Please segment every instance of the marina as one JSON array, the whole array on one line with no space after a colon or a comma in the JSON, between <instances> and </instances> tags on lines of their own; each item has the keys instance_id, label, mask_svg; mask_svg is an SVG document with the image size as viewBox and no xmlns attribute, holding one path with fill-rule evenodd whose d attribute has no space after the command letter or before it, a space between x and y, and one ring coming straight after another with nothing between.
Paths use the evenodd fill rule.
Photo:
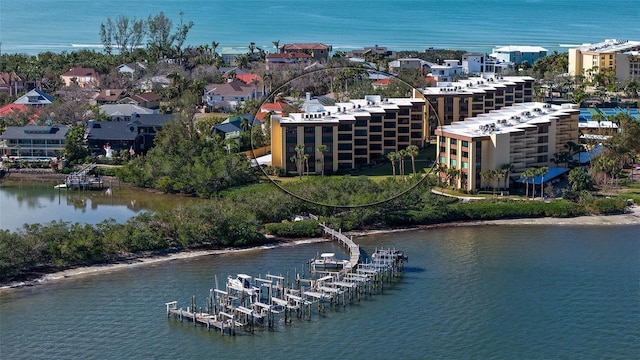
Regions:
<instances>
[{"instance_id":1,"label":"marina","mask_svg":"<svg viewBox=\"0 0 640 360\"><path fill-rule=\"evenodd\" d=\"M389 284L402 273L406 255L394 249L376 249L369 260L362 262L359 246L349 237L320 223L322 232L349 249L350 260L335 260L335 253L322 253L317 259L313 259L301 269L302 273L296 271L293 276L268 275L255 277L242 273L228 277L225 286L219 289L216 276L216 287L209 290L204 306L197 307L196 296L192 296L186 309L178 307L178 301L165 302L166 316L178 319L182 322L186 320L234 337L239 329L243 329L247 332L254 333L256 328L264 328L273 329L279 321L290 324L294 318L309 321L314 314L321 314L331 308L344 307L351 303L358 302L365 297L370 297L383 291L385 284Z\"/></svg>"}]
</instances>

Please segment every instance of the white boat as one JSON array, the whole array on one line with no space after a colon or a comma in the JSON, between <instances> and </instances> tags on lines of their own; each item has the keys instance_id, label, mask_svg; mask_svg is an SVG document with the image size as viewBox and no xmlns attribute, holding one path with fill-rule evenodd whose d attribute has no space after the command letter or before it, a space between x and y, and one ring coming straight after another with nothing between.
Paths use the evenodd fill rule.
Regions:
<instances>
[{"instance_id":1,"label":"white boat","mask_svg":"<svg viewBox=\"0 0 640 360\"><path fill-rule=\"evenodd\" d=\"M64 184L59 184L54 186L54 189L67 189L67 185L63 183Z\"/></svg>"},{"instance_id":2,"label":"white boat","mask_svg":"<svg viewBox=\"0 0 640 360\"><path fill-rule=\"evenodd\" d=\"M338 269L342 269L350 261L346 260L340 260L336 259L334 253L322 253L319 258L311 261L311 264L314 270Z\"/></svg>"},{"instance_id":3,"label":"white boat","mask_svg":"<svg viewBox=\"0 0 640 360\"><path fill-rule=\"evenodd\" d=\"M396 261L400 261L404 262L408 261L408 256L401 251L393 249L394 250L388 249L378 249L370 256L373 260Z\"/></svg>"},{"instance_id":4,"label":"white boat","mask_svg":"<svg viewBox=\"0 0 640 360\"><path fill-rule=\"evenodd\" d=\"M260 288L255 286L251 284L252 277L248 275L244 274L238 274L236 277L228 276L227 286L232 289L243 293L252 297L260 295Z\"/></svg>"}]
</instances>

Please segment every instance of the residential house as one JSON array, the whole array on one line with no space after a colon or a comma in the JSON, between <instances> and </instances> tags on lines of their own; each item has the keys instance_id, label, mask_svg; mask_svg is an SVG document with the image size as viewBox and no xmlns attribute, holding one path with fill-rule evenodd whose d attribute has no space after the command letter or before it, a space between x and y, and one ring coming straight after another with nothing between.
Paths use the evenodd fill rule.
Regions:
<instances>
[{"instance_id":1,"label":"residential house","mask_svg":"<svg viewBox=\"0 0 640 360\"><path fill-rule=\"evenodd\" d=\"M21 104L30 106L35 107L43 107L51 104L56 100L52 96L39 89L32 89L22 96L17 99L13 104Z\"/></svg>"},{"instance_id":2,"label":"residential house","mask_svg":"<svg viewBox=\"0 0 640 360\"><path fill-rule=\"evenodd\" d=\"M443 82L453 81L457 78L461 76L464 72L463 68L458 60L445 60L444 64L440 65L434 64L430 65L431 76L437 79L438 81Z\"/></svg>"},{"instance_id":3,"label":"residential house","mask_svg":"<svg viewBox=\"0 0 640 360\"><path fill-rule=\"evenodd\" d=\"M99 112L111 118L115 121L130 121L136 115L148 115L156 113L154 110L139 106L130 104L106 104L99 107Z\"/></svg>"},{"instance_id":4,"label":"residential house","mask_svg":"<svg viewBox=\"0 0 640 360\"><path fill-rule=\"evenodd\" d=\"M94 98L95 104L99 105L108 104L112 104L118 102L123 97L124 93L124 89L105 89L97 93Z\"/></svg>"},{"instance_id":5,"label":"residential house","mask_svg":"<svg viewBox=\"0 0 640 360\"><path fill-rule=\"evenodd\" d=\"M239 138L243 131L248 131L250 127L255 126L261 126L263 123L251 114L245 114L231 117L225 120L221 123L217 124L212 127L211 134L213 137L218 136L225 140L230 139ZM245 130L242 128L246 126Z\"/></svg>"},{"instance_id":6,"label":"residential house","mask_svg":"<svg viewBox=\"0 0 640 360\"><path fill-rule=\"evenodd\" d=\"M66 135L71 127L67 125L49 125L45 126L33 125L27 125L25 126L13 126L7 127L2 135L0 135L0 151L3 157L14 158L25 158L29 159L42 158L49 158L58 156L59 152L64 150Z\"/></svg>"},{"instance_id":7,"label":"residential house","mask_svg":"<svg viewBox=\"0 0 640 360\"><path fill-rule=\"evenodd\" d=\"M147 65L144 63L140 62L136 62L134 63L122 64L118 66L116 68L119 73L123 73L130 74L131 78L136 78L147 70Z\"/></svg>"},{"instance_id":8,"label":"residential house","mask_svg":"<svg viewBox=\"0 0 640 360\"><path fill-rule=\"evenodd\" d=\"M0 75L0 92L6 93L10 96L16 96L24 91L25 87L24 81L14 72L2 72Z\"/></svg>"},{"instance_id":9,"label":"residential house","mask_svg":"<svg viewBox=\"0 0 640 360\"><path fill-rule=\"evenodd\" d=\"M138 88L146 92L153 91L157 89L165 89L171 86L172 82L166 75L159 75L150 77L139 80L136 84Z\"/></svg>"},{"instance_id":10,"label":"residential house","mask_svg":"<svg viewBox=\"0 0 640 360\"><path fill-rule=\"evenodd\" d=\"M99 82L99 78L97 72L91 68L76 67L71 69L67 72L63 73L60 77L65 86L71 86L72 83L77 83L81 87L85 87L98 86Z\"/></svg>"},{"instance_id":11,"label":"residential house","mask_svg":"<svg viewBox=\"0 0 640 360\"><path fill-rule=\"evenodd\" d=\"M296 164L289 160L296 155L296 146L300 144L304 146L304 153L309 155L309 170L321 174L321 155L324 160L324 171L348 171L383 158L390 152L394 152L404 149L410 145L424 146L423 131L425 100L421 98L383 98L374 94L361 99L357 99L325 106L319 105L305 107L304 112L292 113L287 116L271 115L271 138L272 166L282 167L288 171L296 171ZM319 154L317 148L324 144L328 150L323 154Z\"/></svg>"},{"instance_id":12,"label":"residential house","mask_svg":"<svg viewBox=\"0 0 640 360\"><path fill-rule=\"evenodd\" d=\"M209 84L205 86L203 100L209 108L222 108L228 111L233 111L246 100L255 99L262 95L257 87L253 85L249 85L237 79L232 79L224 84Z\"/></svg>"},{"instance_id":13,"label":"residential house","mask_svg":"<svg viewBox=\"0 0 640 360\"><path fill-rule=\"evenodd\" d=\"M435 64L431 64L424 60L417 58L402 58L389 62L388 67L389 65L389 72L396 75L402 71L408 69L414 69L419 70L421 74L424 72L424 68Z\"/></svg>"},{"instance_id":14,"label":"residential house","mask_svg":"<svg viewBox=\"0 0 640 360\"><path fill-rule=\"evenodd\" d=\"M481 74L487 72L485 61L485 54L481 53L469 52L462 55L462 69L463 73L468 74Z\"/></svg>"},{"instance_id":15,"label":"residential house","mask_svg":"<svg viewBox=\"0 0 640 360\"><path fill-rule=\"evenodd\" d=\"M138 94L133 94L125 97L118 101L118 103L123 104L128 104L135 105L154 110L159 108L161 99L159 95L154 92L145 92Z\"/></svg>"},{"instance_id":16,"label":"residential house","mask_svg":"<svg viewBox=\"0 0 640 360\"><path fill-rule=\"evenodd\" d=\"M175 117L171 114L135 114L128 119L121 121L98 121L90 120L85 135L85 139L88 149L93 156L104 155L107 148L115 152L126 150L133 154L144 154L153 147L155 135L159 131Z\"/></svg>"},{"instance_id":17,"label":"residential house","mask_svg":"<svg viewBox=\"0 0 640 360\"><path fill-rule=\"evenodd\" d=\"M590 79L597 73L605 71L610 71L618 76L617 67L617 60L622 59L629 58L625 56L618 57L618 54L622 54L640 50L640 41L635 41L611 39L607 39L603 42L592 44L587 44L574 48L568 49L568 73L572 76L583 75ZM623 70L620 74L622 78L616 78L621 83L626 75Z\"/></svg>"},{"instance_id":18,"label":"residential house","mask_svg":"<svg viewBox=\"0 0 640 360\"><path fill-rule=\"evenodd\" d=\"M493 49L491 56L500 62L510 62L519 65L525 62L532 66L537 60L547 56L547 49L537 46L516 46L512 45L510 46L506 46Z\"/></svg>"},{"instance_id":19,"label":"residential house","mask_svg":"<svg viewBox=\"0 0 640 360\"><path fill-rule=\"evenodd\" d=\"M460 174L454 179L449 179L455 187L470 191L475 191L485 187L499 187L497 179L487 179L482 176L483 172L499 169L506 164L511 165L510 178L518 179L525 170L535 167L552 167L554 154L565 151L564 145L570 141L578 144L579 138L578 120L579 110L570 104L556 105L534 102L516 104L450 124L438 127L435 132L437 136L437 161L448 168L458 170ZM445 180L445 173L439 175Z\"/></svg>"},{"instance_id":20,"label":"residential house","mask_svg":"<svg viewBox=\"0 0 640 360\"><path fill-rule=\"evenodd\" d=\"M327 62L329 55L330 47L324 44L320 43L294 43L290 44L287 44L280 46L280 53L293 54L305 53L311 56L313 60L321 62Z\"/></svg>"},{"instance_id":21,"label":"residential house","mask_svg":"<svg viewBox=\"0 0 640 360\"><path fill-rule=\"evenodd\" d=\"M394 59L396 56L396 52L389 50L385 47L379 47L377 44L373 47L365 47L362 49L356 49L352 50L347 53L347 57L352 58L364 58L375 57L379 57L383 59Z\"/></svg>"},{"instance_id":22,"label":"residential house","mask_svg":"<svg viewBox=\"0 0 640 360\"><path fill-rule=\"evenodd\" d=\"M270 54L266 55L266 61L267 65L288 64L305 63L309 62L312 56L306 53L300 52L295 52L291 53L282 53Z\"/></svg>"}]
</instances>

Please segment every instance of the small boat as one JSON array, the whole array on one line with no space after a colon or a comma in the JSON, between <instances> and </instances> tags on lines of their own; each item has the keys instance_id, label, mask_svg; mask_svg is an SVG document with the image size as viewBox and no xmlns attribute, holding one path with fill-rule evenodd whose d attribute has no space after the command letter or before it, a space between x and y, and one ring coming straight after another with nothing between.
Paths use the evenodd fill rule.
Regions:
<instances>
[{"instance_id":1,"label":"small boat","mask_svg":"<svg viewBox=\"0 0 640 360\"><path fill-rule=\"evenodd\" d=\"M311 264L313 270L324 270L331 269L335 270L342 269L350 261L346 260L340 260L336 259L334 253L322 253L318 259L312 259Z\"/></svg>"},{"instance_id":2,"label":"small boat","mask_svg":"<svg viewBox=\"0 0 640 360\"><path fill-rule=\"evenodd\" d=\"M67 186L64 182L63 184L59 184L54 186L54 189L67 189Z\"/></svg>"},{"instance_id":3,"label":"small boat","mask_svg":"<svg viewBox=\"0 0 640 360\"><path fill-rule=\"evenodd\" d=\"M227 281L227 286L232 289L243 293L252 297L258 296L260 293L260 288L255 286L251 284L252 277L248 275L244 274L238 274L235 278L229 275Z\"/></svg>"},{"instance_id":4,"label":"small boat","mask_svg":"<svg viewBox=\"0 0 640 360\"><path fill-rule=\"evenodd\" d=\"M371 259L376 260L397 261L408 262L408 256L401 251L393 249L378 249L371 255Z\"/></svg>"}]
</instances>

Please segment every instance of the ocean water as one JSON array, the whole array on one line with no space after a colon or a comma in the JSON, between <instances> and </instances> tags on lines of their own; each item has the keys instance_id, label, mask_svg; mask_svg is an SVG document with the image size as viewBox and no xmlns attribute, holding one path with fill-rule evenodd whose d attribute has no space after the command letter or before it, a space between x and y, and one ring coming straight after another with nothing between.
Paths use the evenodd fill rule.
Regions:
<instances>
[{"instance_id":1,"label":"ocean water","mask_svg":"<svg viewBox=\"0 0 640 360\"><path fill-rule=\"evenodd\" d=\"M43 51L70 51L83 48L100 50L99 25L109 17L113 19L120 15L132 18L146 18L162 11L177 23L180 11L184 13L184 20L195 22L187 40L188 44L209 44L213 41L220 43L218 51L245 51L250 41L266 51L274 52L273 41L280 40L280 44L295 42L321 42L333 46L333 50L345 50L367 46L380 45L395 50L422 50L429 47L489 52L496 46L515 45L540 45L551 51L563 51L570 45L602 41L608 38L640 40L640 2L636 0L611 0L607 2L592 0L509 0L434 0L418 2L403 0L327 0L323 1L285 0L274 2L254 0L231 1L209 0L146 0L134 1L112 0L32 0L27 3L16 0L0 0L0 39L2 52L36 54Z\"/></svg>"},{"instance_id":2,"label":"ocean water","mask_svg":"<svg viewBox=\"0 0 640 360\"><path fill-rule=\"evenodd\" d=\"M277 323L275 330L258 329L254 335L239 331L235 338L165 316L165 302L176 300L182 308L188 306L190 297L195 294L200 307L216 279L222 284L227 275L245 273L255 276L267 274L291 275L319 252L333 252L345 257L344 248L330 242L260 250L168 262L4 292L0 292L0 358L7 359L309 359L637 359L640 354L640 243L638 226L473 226L374 235L355 239L369 255L377 247L395 247L408 253L409 261L401 278L378 293L342 308L330 308L320 316L315 309L310 320L295 320L290 324Z\"/></svg>"}]
</instances>

